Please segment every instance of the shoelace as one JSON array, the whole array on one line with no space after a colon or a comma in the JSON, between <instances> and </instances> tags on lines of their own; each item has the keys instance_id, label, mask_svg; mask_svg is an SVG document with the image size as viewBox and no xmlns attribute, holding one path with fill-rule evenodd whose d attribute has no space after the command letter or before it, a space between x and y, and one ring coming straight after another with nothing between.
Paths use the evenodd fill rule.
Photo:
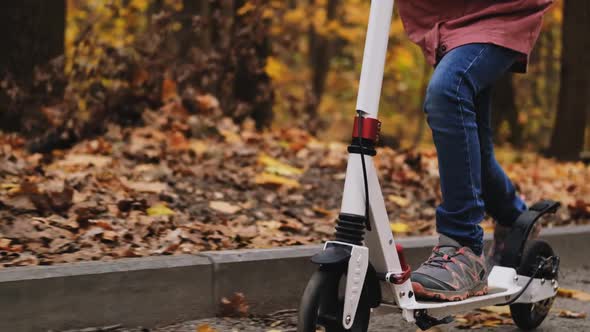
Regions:
<instances>
[{"instance_id":1,"label":"shoelace","mask_svg":"<svg viewBox=\"0 0 590 332\"><path fill-rule=\"evenodd\" d=\"M441 249L439 248L448 247L457 249L455 248L457 247L449 246L440 246L435 249L432 253L432 254L424 264L424 265L428 265L436 267L443 268L445 263L451 261L451 258L455 257L460 255L461 254L456 252L452 254L449 254L438 251Z\"/></svg>"}]
</instances>

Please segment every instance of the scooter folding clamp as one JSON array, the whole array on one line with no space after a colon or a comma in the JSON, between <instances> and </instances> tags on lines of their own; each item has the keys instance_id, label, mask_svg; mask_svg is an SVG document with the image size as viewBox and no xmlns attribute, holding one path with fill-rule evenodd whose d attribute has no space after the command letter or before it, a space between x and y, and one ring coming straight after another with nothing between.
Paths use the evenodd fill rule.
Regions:
<instances>
[{"instance_id":1,"label":"scooter folding clamp","mask_svg":"<svg viewBox=\"0 0 590 332\"><path fill-rule=\"evenodd\" d=\"M400 285L402 284L410 278L411 274L411 270L409 267L406 269L401 273L395 273L389 272L385 274L384 280L388 282L393 284Z\"/></svg>"},{"instance_id":2,"label":"scooter folding clamp","mask_svg":"<svg viewBox=\"0 0 590 332\"><path fill-rule=\"evenodd\" d=\"M362 121L362 131L360 137L370 141L374 144L378 142L381 128L381 122L375 118L365 117L361 117L356 116L354 122L353 129L352 138L359 138L359 129L360 121Z\"/></svg>"},{"instance_id":3,"label":"scooter folding clamp","mask_svg":"<svg viewBox=\"0 0 590 332\"><path fill-rule=\"evenodd\" d=\"M396 244L396 250L399 259L402 272L392 272L382 273L378 276L381 280L397 285L401 285L409 279L411 275L411 267L407 263L403 252L403 248L400 244Z\"/></svg>"}]
</instances>

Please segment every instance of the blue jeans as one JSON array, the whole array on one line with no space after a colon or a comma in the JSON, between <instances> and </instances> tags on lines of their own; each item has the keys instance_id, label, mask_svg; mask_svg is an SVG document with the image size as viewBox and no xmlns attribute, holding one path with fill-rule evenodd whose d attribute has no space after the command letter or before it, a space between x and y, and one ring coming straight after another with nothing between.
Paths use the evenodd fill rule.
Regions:
<instances>
[{"instance_id":1,"label":"blue jeans","mask_svg":"<svg viewBox=\"0 0 590 332\"><path fill-rule=\"evenodd\" d=\"M442 58L436 67L427 90L424 108L438 154L439 168L443 201L436 210L436 219L437 231L456 240L462 245L472 248L476 254L481 254L483 246L483 229L479 226L486 212L499 223L507 226L511 225L526 208L525 204L516 193L514 186L496 160L493 146L491 122L491 86L508 70L518 57L517 52L496 45L479 43L465 45L452 50Z\"/></svg>"}]
</instances>

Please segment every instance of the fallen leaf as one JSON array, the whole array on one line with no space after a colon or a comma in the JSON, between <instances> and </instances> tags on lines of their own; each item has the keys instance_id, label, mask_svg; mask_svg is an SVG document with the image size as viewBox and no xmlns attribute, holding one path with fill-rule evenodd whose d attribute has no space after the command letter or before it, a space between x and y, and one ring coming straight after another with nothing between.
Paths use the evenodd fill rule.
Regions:
<instances>
[{"instance_id":1,"label":"fallen leaf","mask_svg":"<svg viewBox=\"0 0 590 332\"><path fill-rule=\"evenodd\" d=\"M508 306L487 306L485 307L480 308L477 310L484 312L495 313L505 315L510 315L510 310Z\"/></svg>"},{"instance_id":2,"label":"fallen leaf","mask_svg":"<svg viewBox=\"0 0 590 332\"><path fill-rule=\"evenodd\" d=\"M486 233L493 233L495 229L495 225L493 222L485 221L480 224L480 225L483 229L485 234Z\"/></svg>"},{"instance_id":3,"label":"fallen leaf","mask_svg":"<svg viewBox=\"0 0 590 332\"><path fill-rule=\"evenodd\" d=\"M149 216L162 216L173 215L176 213L175 212L163 204L157 204L147 209L146 211Z\"/></svg>"},{"instance_id":4,"label":"fallen leaf","mask_svg":"<svg viewBox=\"0 0 590 332\"><path fill-rule=\"evenodd\" d=\"M15 195L17 196L4 198L0 197L0 205L2 204L12 209L19 210L27 210L31 211L36 209L36 207L28 196L24 195Z\"/></svg>"},{"instance_id":5,"label":"fallen leaf","mask_svg":"<svg viewBox=\"0 0 590 332\"><path fill-rule=\"evenodd\" d=\"M58 212L67 210L73 203L73 195L74 191L72 187L68 185L65 181L55 180L52 180L40 183L24 182L21 185L21 189L22 193L27 195L38 210L43 211L56 211Z\"/></svg>"},{"instance_id":6,"label":"fallen leaf","mask_svg":"<svg viewBox=\"0 0 590 332\"><path fill-rule=\"evenodd\" d=\"M174 131L168 135L168 139L167 143L169 148L176 151L181 151L185 150L189 148L189 143L184 134L178 131Z\"/></svg>"},{"instance_id":7,"label":"fallen leaf","mask_svg":"<svg viewBox=\"0 0 590 332\"><path fill-rule=\"evenodd\" d=\"M177 99L178 98L177 89L177 85L175 81L169 78L165 78L162 83L162 87L161 100L164 103L168 102L168 101Z\"/></svg>"},{"instance_id":8,"label":"fallen leaf","mask_svg":"<svg viewBox=\"0 0 590 332\"><path fill-rule=\"evenodd\" d=\"M217 330L211 327L207 324L202 324L198 326L197 325L196 332L217 332Z\"/></svg>"},{"instance_id":9,"label":"fallen leaf","mask_svg":"<svg viewBox=\"0 0 590 332\"><path fill-rule=\"evenodd\" d=\"M477 312L471 312L466 314L458 315L455 318L457 328L464 329L478 329L484 327L496 327L502 325L512 325L513 323L512 319L510 318L510 314L503 313L487 312L475 311Z\"/></svg>"},{"instance_id":10,"label":"fallen leaf","mask_svg":"<svg viewBox=\"0 0 590 332\"><path fill-rule=\"evenodd\" d=\"M214 210L227 214L234 214L241 210L241 207L222 201L212 201L209 203L209 207Z\"/></svg>"},{"instance_id":11,"label":"fallen leaf","mask_svg":"<svg viewBox=\"0 0 590 332\"><path fill-rule=\"evenodd\" d=\"M400 196L394 195L388 195L388 200L403 208L409 206L410 202L408 199Z\"/></svg>"},{"instance_id":12,"label":"fallen leaf","mask_svg":"<svg viewBox=\"0 0 590 332\"><path fill-rule=\"evenodd\" d=\"M118 235L116 232L112 231L104 231L102 234L102 239L106 241L113 242L117 241Z\"/></svg>"},{"instance_id":13,"label":"fallen leaf","mask_svg":"<svg viewBox=\"0 0 590 332\"><path fill-rule=\"evenodd\" d=\"M243 142L242 141L241 137L236 133L230 130L222 129L218 129L219 133L223 136L227 143L231 143L236 144Z\"/></svg>"},{"instance_id":14,"label":"fallen leaf","mask_svg":"<svg viewBox=\"0 0 590 332\"><path fill-rule=\"evenodd\" d=\"M299 175L303 174L303 170L289 165L269 156L265 154L260 154L258 158L258 162L266 167L265 169L267 173L272 173L284 176L292 176Z\"/></svg>"},{"instance_id":15,"label":"fallen leaf","mask_svg":"<svg viewBox=\"0 0 590 332\"><path fill-rule=\"evenodd\" d=\"M247 303L245 297L243 293L234 293L234 295L229 298L223 297L221 301L220 310L220 317L244 317L248 316L249 305Z\"/></svg>"},{"instance_id":16,"label":"fallen leaf","mask_svg":"<svg viewBox=\"0 0 590 332\"><path fill-rule=\"evenodd\" d=\"M169 186L165 183L159 182L144 182L128 181L122 178L121 181L124 186L135 191L139 192L156 193L160 193L167 190Z\"/></svg>"},{"instance_id":17,"label":"fallen leaf","mask_svg":"<svg viewBox=\"0 0 590 332\"><path fill-rule=\"evenodd\" d=\"M315 212L321 215L328 216L334 215L335 213L335 211L326 209L322 207L317 206L313 206L312 209Z\"/></svg>"},{"instance_id":18,"label":"fallen leaf","mask_svg":"<svg viewBox=\"0 0 590 332\"><path fill-rule=\"evenodd\" d=\"M393 233L406 233L410 231L410 228L408 224L401 222L393 222L395 223L390 223L390 227Z\"/></svg>"},{"instance_id":19,"label":"fallen leaf","mask_svg":"<svg viewBox=\"0 0 590 332\"><path fill-rule=\"evenodd\" d=\"M190 140L189 145L189 149L193 151L197 156L200 156L207 152L209 148L209 145L203 141L199 140Z\"/></svg>"},{"instance_id":20,"label":"fallen leaf","mask_svg":"<svg viewBox=\"0 0 590 332\"><path fill-rule=\"evenodd\" d=\"M8 190L6 191L10 194L13 194L19 192L20 190L20 185L17 183L2 183L4 184L0 184L0 189L1 189Z\"/></svg>"},{"instance_id":21,"label":"fallen leaf","mask_svg":"<svg viewBox=\"0 0 590 332\"><path fill-rule=\"evenodd\" d=\"M1 238L0 241L0 250L6 250L7 247L8 249L12 241L11 239Z\"/></svg>"},{"instance_id":22,"label":"fallen leaf","mask_svg":"<svg viewBox=\"0 0 590 332\"><path fill-rule=\"evenodd\" d=\"M561 297L577 299L577 300L586 301L590 301L590 293L587 293L582 291L570 289L563 288L559 288L558 291L557 295Z\"/></svg>"},{"instance_id":23,"label":"fallen leaf","mask_svg":"<svg viewBox=\"0 0 590 332\"><path fill-rule=\"evenodd\" d=\"M70 166L85 166L92 165L98 167L104 167L112 163L112 158L110 157L97 155L83 154L68 154L65 159L58 162L55 164L59 167Z\"/></svg>"},{"instance_id":24,"label":"fallen leaf","mask_svg":"<svg viewBox=\"0 0 590 332\"><path fill-rule=\"evenodd\" d=\"M273 185L284 186L292 188L296 188L300 187L300 183L296 180L273 174L267 173L258 174L255 178L255 183L262 185Z\"/></svg>"},{"instance_id":25,"label":"fallen leaf","mask_svg":"<svg viewBox=\"0 0 590 332\"><path fill-rule=\"evenodd\" d=\"M256 6L248 2L246 2L242 7L238 9L237 14L240 16L247 14L247 13L256 9Z\"/></svg>"},{"instance_id":26,"label":"fallen leaf","mask_svg":"<svg viewBox=\"0 0 590 332\"><path fill-rule=\"evenodd\" d=\"M575 312L573 311L567 310L563 310L559 312L558 316L564 318L583 319L587 317L586 313Z\"/></svg>"},{"instance_id":27,"label":"fallen leaf","mask_svg":"<svg viewBox=\"0 0 590 332\"><path fill-rule=\"evenodd\" d=\"M196 97L196 100L198 104L201 111L207 111L213 109L219 108L220 104L217 98L210 94L205 94L207 95L200 95Z\"/></svg>"}]
</instances>

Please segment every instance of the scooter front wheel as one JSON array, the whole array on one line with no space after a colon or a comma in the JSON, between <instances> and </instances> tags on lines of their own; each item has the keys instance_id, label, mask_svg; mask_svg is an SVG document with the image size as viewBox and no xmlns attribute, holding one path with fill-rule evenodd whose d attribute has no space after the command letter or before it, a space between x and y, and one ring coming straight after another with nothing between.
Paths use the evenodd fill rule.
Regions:
<instances>
[{"instance_id":1,"label":"scooter front wheel","mask_svg":"<svg viewBox=\"0 0 590 332\"><path fill-rule=\"evenodd\" d=\"M369 323L370 313L370 308L366 300L366 291L363 290L354 321L353 326L349 330L344 329L342 322L342 315L344 302L344 298L342 290L343 282L345 279L345 270L341 269L323 269L321 268L313 274L303 294L299 309L298 318L298 332L314 332L318 331L333 332L342 332L346 331L355 332L367 332Z\"/></svg>"}]
</instances>

